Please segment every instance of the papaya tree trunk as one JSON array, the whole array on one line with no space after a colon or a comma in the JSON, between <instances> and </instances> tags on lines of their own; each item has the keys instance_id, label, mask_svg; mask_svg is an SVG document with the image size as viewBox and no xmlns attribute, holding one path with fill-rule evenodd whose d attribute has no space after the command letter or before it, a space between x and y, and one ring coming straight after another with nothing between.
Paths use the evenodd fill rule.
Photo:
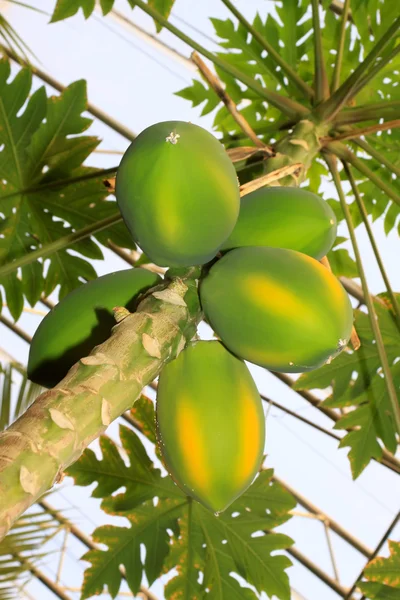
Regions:
<instances>
[{"instance_id":1,"label":"papaya tree trunk","mask_svg":"<svg viewBox=\"0 0 400 600\"><path fill-rule=\"evenodd\" d=\"M198 283L201 271L199 267L169 271L175 275L150 291L133 314L127 314L123 311L114 311L117 322L109 339L73 366L67 375L56 387L41 394L26 412L0 436L0 541L5 536L14 521L56 483L61 480L63 471L79 457L87 446L103 432L109 424L132 406L144 387L157 377L164 364L175 357L193 337L202 315L198 294ZM267 173L300 162L303 166L298 177L289 176L279 181L281 185L297 185L305 176L308 168L320 149L320 138L326 135L325 128L304 118L275 147L276 155L266 161Z\"/></svg>"}]
</instances>

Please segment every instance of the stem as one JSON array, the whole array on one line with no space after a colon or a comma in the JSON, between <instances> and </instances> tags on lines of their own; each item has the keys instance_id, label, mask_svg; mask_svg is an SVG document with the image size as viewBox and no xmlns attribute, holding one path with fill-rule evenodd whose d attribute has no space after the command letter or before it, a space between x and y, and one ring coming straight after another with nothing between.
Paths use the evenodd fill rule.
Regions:
<instances>
[{"instance_id":1,"label":"stem","mask_svg":"<svg viewBox=\"0 0 400 600\"><path fill-rule=\"evenodd\" d=\"M222 0L222 1L243 26L250 32L252 36L260 45L273 59L281 68L283 72L287 75L288 79L292 81L302 92L306 98L311 98L314 96L314 92L312 88L298 76L294 69L289 65L266 39L249 23L238 9L228 0Z\"/></svg>"},{"instance_id":2,"label":"stem","mask_svg":"<svg viewBox=\"0 0 400 600\"><path fill-rule=\"evenodd\" d=\"M209 51L186 35L173 25L149 4L147 4L141 0L130 0L130 4L138 7L153 18L157 22L195 50L207 58L217 66L244 84L273 106L277 108L283 113L292 118L296 118L309 112L304 106L289 98L272 91L267 90L253 78L243 73L218 56Z\"/></svg>"},{"instance_id":3,"label":"stem","mask_svg":"<svg viewBox=\"0 0 400 600\"><path fill-rule=\"evenodd\" d=\"M275 148L276 155L266 161L266 172L270 173L284 166L302 164L300 175L284 181L284 185L298 186L304 179L308 169L319 152L321 148L320 138L326 135L328 126L324 124L319 124L307 119L303 119L294 126L292 133L286 135L276 143Z\"/></svg>"},{"instance_id":4,"label":"stem","mask_svg":"<svg viewBox=\"0 0 400 600\"><path fill-rule=\"evenodd\" d=\"M400 308L398 302L390 284L390 282L385 269L368 219L368 215L365 206L358 190L357 185L352 172L348 164L344 160L343 165L350 183L368 235L374 253L392 305L397 325L400 332Z\"/></svg>"},{"instance_id":5,"label":"stem","mask_svg":"<svg viewBox=\"0 0 400 600\"><path fill-rule=\"evenodd\" d=\"M315 398L311 393L305 390L295 390L295 392L309 402L313 406L319 410L329 418L335 422L339 421L339 416L331 409L324 407L319 399ZM285 412L324 433L332 438L339 440L342 439L338 435L329 430L323 428L315 423L305 418L274 401L273 404ZM383 457L381 461L376 461L397 473L400 473L400 463L387 451L383 448ZM8 321L4 324L26 342L31 343L32 338L25 332L20 329L16 330L11 322ZM295 382L289 377L282 373L271 373L286 385L291 388ZM139 423L133 419L130 413L126 412L121 416L137 429ZM49 309L55 308L48 300L43 299L40 301L45 302ZM157 385L153 380L148 386L157 391ZM385 306L387 305L379 298L373 298L375 302L381 302ZM272 403L266 396L260 395L263 400ZM350 280L353 285L357 287L352 280ZM355 293L353 289L348 292ZM347 429L349 432L351 429Z\"/></svg>"},{"instance_id":6,"label":"stem","mask_svg":"<svg viewBox=\"0 0 400 600\"><path fill-rule=\"evenodd\" d=\"M247 137L258 147L267 149L269 157L273 155L273 151L272 148L267 148L263 141L259 139L257 135L244 117L238 110L236 105L226 91L221 82L217 77L207 66L201 58L198 53L194 51L191 55L191 59L198 68L210 86L222 101L234 119Z\"/></svg>"},{"instance_id":7,"label":"stem","mask_svg":"<svg viewBox=\"0 0 400 600\"><path fill-rule=\"evenodd\" d=\"M385 131L391 129L400 128L400 118L395 120L389 121L383 123L377 124L362 128L357 128L341 134L330 137L323 138L322 142L326 144L333 141L340 141L349 139L356 138L374 133L381 131Z\"/></svg>"},{"instance_id":8,"label":"stem","mask_svg":"<svg viewBox=\"0 0 400 600\"><path fill-rule=\"evenodd\" d=\"M400 178L400 167L399 167L387 159L382 153L378 151L366 141L359 139L355 139L354 142L356 144L381 164L388 168L392 172L398 177Z\"/></svg>"},{"instance_id":9,"label":"stem","mask_svg":"<svg viewBox=\"0 0 400 600\"><path fill-rule=\"evenodd\" d=\"M364 121L375 120L378 118L389 118L393 117L397 119L400 114L400 101L386 101L388 102L369 103L356 108L347 108L341 111L334 120L334 125L335 127L348 124L355 124Z\"/></svg>"},{"instance_id":10,"label":"stem","mask_svg":"<svg viewBox=\"0 0 400 600\"><path fill-rule=\"evenodd\" d=\"M139 305L137 312L131 314L113 328L110 338L73 366L67 375L56 387L41 394L24 414L7 430L0 435L0 541L4 537L15 519L58 481L63 471L78 458L86 447L105 430L110 423L132 406L144 386L148 384L156 377L166 362L175 358L184 345L191 340L202 317L197 288L200 271L198 266L180 270L180 277L165 281L154 289ZM156 356L152 356L142 343L143 333L152 338ZM160 300L160 294L167 288L167 296Z\"/></svg>"},{"instance_id":11,"label":"stem","mask_svg":"<svg viewBox=\"0 0 400 600\"><path fill-rule=\"evenodd\" d=\"M28 334L17 325L11 321L1 314L0 315L0 322L12 331L22 339L29 344L30 344L32 339L30 335Z\"/></svg>"},{"instance_id":12,"label":"stem","mask_svg":"<svg viewBox=\"0 0 400 600\"><path fill-rule=\"evenodd\" d=\"M346 27L349 13L350 9L350 0L345 0L343 8L343 12L341 18L341 27L336 59L333 75L331 88L334 93L339 86L342 62L343 58L345 38L346 36Z\"/></svg>"},{"instance_id":13,"label":"stem","mask_svg":"<svg viewBox=\"0 0 400 600\"><path fill-rule=\"evenodd\" d=\"M107 176L108 175L117 173L118 166L117 166L105 169L99 169L86 174L70 178L46 182L42 184L21 190L2 196L1 195L1 200L5 200L10 198L32 193L41 192L42 190L51 189L59 187L65 187L72 184L80 182Z\"/></svg>"},{"instance_id":14,"label":"stem","mask_svg":"<svg viewBox=\"0 0 400 600\"><path fill-rule=\"evenodd\" d=\"M319 9L319 0L312 0L312 16L314 39L314 52L315 60L314 64L315 80L315 104L318 104L329 97L329 87L326 72L324 58L323 54L322 39L320 24Z\"/></svg>"},{"instance_id":15,"label":"stem","mask_svg":"<svg viewBox=\"0 0 400 600\"><path fill-rule=\"evenodd\" d=\"M400 114L400 101L389 101L385 102L371 103L355 108L347 108L338 114L334 122L334 126L338 126L348 124L353 124L370 120L375 120L378 118L390 118L392 117L397 118Z\"/></svg>"},{"instance_id":16,"label":"stem","mask_svg":"<svg viewBox=\"0 0 400 600\"><path fill-rule=\"evenodd\" d=\"M341 205L347 224L353 248L360 277L368 311L368 315L371 326L376 342L379 357L381 362L388 393L392 407L394 420L397 431L400 435L400 408L394 384L385 349L374 306L369 290L358 246L351 215L349 210L341 184L340 176L333 158L328 155L326 161L331 172L339 197Z\"/></svg>"},{"instance_id":17,"label":"stem","mask_svg":"<svg viewBox=\"0 0 400 600\"><path fill-rule=\"evenodd\" d=\"M292 176L295 178L297 174L301 172L303 165L302 163L295 163L285 166L281 167L273 171L271 171L267 174L246 183L240 186L240 196L242 197L262 187L269 185L274 182L285 177Z\"/></svg>"},{"instance_id":18,"label":"stem","mask_svg":"<svg viewBox=\"0 0 400 600\"><path fill-rule=\"evenodd\" d=\"M354 93L354 91L364 73L371 67L378 56L391 41L400 27L400 17L398 17L380 39L365 59L327 101L317 107L315 114L319 119L326 121L332 120L339 111L347 102ZM383 62L382 60L379 65Z\"/></svg>"},{"instance_id":19,"label":"stem","mask_svg":"<svg viewBox=\"0 0 400 600\"><path fill-rule=\"evenodd\" d=\"M350 99L359 93L378 73L383 67L396 57L400 50L400 44L394 48L392 50L387 56L382 58L368 73L368 74L363 77L355 87L355 88L349 99Z\"/></svg>"},{"instance_id":20,"label":"stem","mask_svg":"<svg viewBox=\"0 0 400 600\"><path fill-rule=\"evenodd\" d=\"M59 238L53 242L24 255L17 259L0 267L0 277L10 274L19 268L27 265L41 258L46 258L56 252L64 249L88 237L122 221L122 215L118 213L81 229L66 236Z\"/></svg>"},{"instance_id":21,"label":"stem","mask_svg":"<svg viewBox=\"0 0 400 600\"><path fill-rule=\"evenodd\" d=\"M347 148L339 142L333 142L328 145L327 148L340 159L346 161L351 164L360 172L372 181L376 186L387 194L394 202L400 206L400 196L395 191L395 190L388 185L370 169L357 157Z\"/></svg>"}]
</instances>

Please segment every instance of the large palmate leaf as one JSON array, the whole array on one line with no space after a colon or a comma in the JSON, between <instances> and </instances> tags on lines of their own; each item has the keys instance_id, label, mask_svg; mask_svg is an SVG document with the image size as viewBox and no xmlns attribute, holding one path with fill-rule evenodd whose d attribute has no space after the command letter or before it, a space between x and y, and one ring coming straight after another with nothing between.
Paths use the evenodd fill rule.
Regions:
<instances>
[{"instance_id":1,"label":"large palmate leaf","mask_svg":"<svg viewBox=\"0 0 400 600\"><path fill-rule=\"evenodd\" d=\"M282 71L242 23L236 24L229 18L224 20L211 18L220 46L227 50L216 54L242 72L263 83L268 89L278 90L283 94L300 99L303 98L297 87L288 80ZM269 13L265 18L257 14L252 24L253 28L273 46L278 49L278 41L282 41L283 48L279 48L281 54L294 69L304 54L304 41L297 45L293 41L302 39L310 30L310 20L299 25L299 21L306 15L307 7L295 0L289 0L282 9L277 6L278 18ZM243 114L252 127L263 134L267 105L251 90L239 85L233 78L217 67L217 73L226 86L226 91L239 106L244 99L248 105L243 110ZM178 92L179 96L191 100L195 107L207 100L202 114L206 114L221 104L220 100L209 88L208 84L203 85L194 79L192 85ZM216 115L214 124L217 130L242 136L240 128L223 105ZM267 117L270 122L278 121L280 113L276 109L269 107Z\"/></svg>"},{"instance_id":2,"label":"large palmate leaf","mask_svg":"<svg viewBox=\"0 0 400 600\"><path fill-rule=\"evenodd\" d=\"M353 409L342 417L335 426L338 429L355 428L340 441L340 447L350 446L349 457L354 478L358 476L373 458L379 459L382 455L382 448L378 441L379 439L389 451L395 452L397 447L396 432L391 406L384 379L381 372L381 365L377 348L367 314L356 309L355 314L355 326L361 342L361 348L356 352L344 351L328 365L314 371L301 375L294 385L295 389L321 389L332 388L332 394L323 404L333 408L353 407ZM390 309L378 302L374 302L386 351L396 388L400 392L400 335Z\"/></svg>"},{"instance_id":3,"label":"large palmate leaf","mask_svg":"<svg viewBox=\"0 0 400 600\"><path fill-rule=\"evenodd\" d=\"M81 9L86 19L92 15L96 5L96 0L57 0L52 17L51 22L56 22L73 16ZM163 17L168 18L171 12L175 0L147 0L147 3L158 11ZM107 15L113 8L115 0L100 0L100 5L103 15ZM128 0L129 4L134 8L135 4L134 0ZM159 31L163 28L156 22L157 31Z\"/></svg>"},{"instance_id":4,"label":"large palmate leaf","mask_svg":"<svg viewBox=\"0 0 400 600\"><path fill-rule=\"evenodd\" d=\"M279 54L290 68L309 86L313 86L314 72L314 38L311 18L310 3L305 0L290 0L282 5L276 4L273 11L265 17L257 14L251 25ZM306 98L294 81L274 60L244 24L228 19L211 19L224 52L216 54L241 72L261 82L269 89L293 98L312 109L312 98ZM346 143L365 163L382 182L373 182L364 175L357 174L360 185L360 191L368 213L375 219L385 213L385 230L388 234L396 224L399 216L400 190L397 170L395 179L386 161L398 164L398 128L388 132L368 136L362 143L364 152L351 140ZM351 8L354 19L350 21L345 31L340 83L352 74L372 47L398 15L396 3L379 0L368 0L367 4L358 0ZM226 90L260 138L272 144L286 134L288 124L277 109L270 106L251 90L241 85L219 67L215 67L219 77L226 86ZM387 99L391 101L399 99L398 73L400 66L400 53L394 54L399 40L394 36L372 67L383 61L384 66L358 90L349 105L358 106ZM206 114L218 107L214 121L215 130L220 132L227 147L250 143L232 116L208 84L194 80L191 86L179 91L178 95L191 101L194 107L204 104L202 114ZM341 17L330 10L328 1L321 12L321 36L327 79L331 81L334 73L341 30ZM326 166L316 159L307 172L307 185L314 193L319 191L323 175L327 174ZM354 203L352 213L357 225L362 222L357 207ZM349 274L352 270L342 251L336 258L347 263L346 268ZM400 110L394 106L390 119L400 119ZM264 174L262 170L252 170L251 177ZM373 20L365 19L366 4ZM385 185L389 186L398 202L388 193ZM379 108L370 119L379 119ZM245 180L239 175L241 183L248 180L247 173ZM338 220L344 220L339 210ZM342 128L335 133L345 132Z\"/></svg>"},{"instance_id":5,"label":"large palmate leaf","mask_svg":"<svg viewBox=\"0 0 400 600\"><path fill-rule=\"evenodd\" d=\"M86 450L82 456L68 471L78 485L87 485L98 482L92 495L103 498L102 507L108 514L126 517L130 527L107 526L96 529L93 539L107 546L107 550L93 550L83 557L91 563L85 574L83 598L101 593L105 584L113 597L117 595L121 582L120 564L125 567L127 581L133 592L138 592L143 571L150 584L164 572L177 568L179 574L169 582L165 590L166 598L188 600L206 598L223 600L256 599L255 593L249 588L244 588L232 574L240 575L259 592L264 591L270 596L285 599L290 597L288 578L284 570L291 564L289 558L275 551L289 547L293 542L288 536L271 532L273 528L287 521L296 502L280 485L272 481L272 470L262 471L245 494L220 515L214 515L187 496L166 476L153 466L139 438L130 428L120 427L122 450L104 435L101 441L102 459L97 459L92 451ZM155 440L154 411L152 402L143 396L135 405L132 416L150 440ZM140 544L146 546L146 557L142 558ZM121 487L125 488L124 492L113 494Z\"/></svg>"},{"instance_id":6,"label":"large palmate leaf","mask_svg":"<svg viewBox=\"0 0 400 600\"><path fill-rule=\"evenodd\" d=\"M28 68L21 69L11 82L9 62L2 60L0 64L0 160L0 265L8 263L61 237L118 213L116 202L106 201L107 195L101 176L89 178L98 171L82 164L99 142L96 137L79 135L91 125L90 119L80 116L87 106L85 81L74 82L59 96L47 98L43 86L30 96L32 74ZM21 269L21 279L16 272L1 278L0 283L4 288L9 309L15 320L21 315L24 295L33 306L43 292L48 296L59 284L61 297L84 282L97 277L94 268L87 259L103 258L101 248L90 238L79 241L69 248L53 253L47 261L35 261ZM124 225L119 223L96 235L96 240L105 245L109 239L125 247L133 247L132 242Z\"/></svg>"},{"instance_id":7,"label":"large palmate leaf","mask_svg":"<svg viewBox=\"0 0 400 600\"><path fill-rule=\"evenodd\" d=\"M369 581L359 583L358 586L365 596L373 600L397 600L400 596L400 542L388 540L390 555L389 557L378 557L369 562L364 571L364 577Z\"/></svg>"}]
</instances>

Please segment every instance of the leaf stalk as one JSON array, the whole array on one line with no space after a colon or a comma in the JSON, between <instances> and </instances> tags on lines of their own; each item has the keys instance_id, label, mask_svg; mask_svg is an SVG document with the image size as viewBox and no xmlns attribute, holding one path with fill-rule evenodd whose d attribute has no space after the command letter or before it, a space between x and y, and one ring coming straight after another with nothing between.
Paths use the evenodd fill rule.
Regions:
<instances>
[{"instance_id":1,"label":"leaf stalk","mask_svg":"<svg viewBox=\"0 0 400 600\"><path fill-rule=\"evenodd\" d=\"M341 183L340 176L336 164L336 162L332 156L328 155L325 158L332 175L334 183L338 193L342 209L347 225L359 273L368 311L369 320L376 341L378 353L381 363L387 390L393 412L394 423L398 433L400 436L400 408L386 352L378 322L378 318L375 309L369 290L367 281L356 237L352 218L346 200Z\"/></svg>"}]
</instances>

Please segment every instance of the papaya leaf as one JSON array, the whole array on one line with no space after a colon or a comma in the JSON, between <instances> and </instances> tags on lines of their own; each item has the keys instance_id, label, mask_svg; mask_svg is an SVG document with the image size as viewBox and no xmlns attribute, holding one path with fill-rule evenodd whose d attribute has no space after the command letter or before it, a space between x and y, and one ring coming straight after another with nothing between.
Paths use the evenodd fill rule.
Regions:
<instances>
[{"instance_id":1,"label":"papaya leaf","mask_svg":"<svg viewBox=\"0 0 400 600\"><path fill-rule=\"evenodd\" d=\"M168 600L212 599L225 600L255 600L256 596L252 590L241 585L232 573L242 577L259 592L264 591L283 600L290 598L289 583L285 570L291 564L287 556L275 552L290 546L294 542L286 536L270 530L287 521L296 502L292 496L277 483L272 481L273 470L262 471L244 495L233 503L227 511L217 517L182 492L168 476L162 477L159 470L154 467L137 435L129 428L120 426L121 449L105 435L100 439L102 458L98 460L92 450L86 449L81 457L68 471L78 485L89 485L97 481L97 486L92 493L93 497L103 498L102 507L108 514L128 518L129 527L105 526L94 531L94 540L107 546L107 550L95 549L85 554L84 559L92 564L85 572L82 599L102 592L105 584L113 597L117 596L121 583L120 564L125 567L127 582L133 593L137 592L144 572L150 584L162 574L176 567L178 574L166 586L165 593ZM141 424L154 423L154 404L148 399L142 398L132 415ZM146 558L141 559L140 544L146 546ZM154 431L149 424L149 437L154 439ZM125 492L114 494L121 487L125 487Z\"/></svg>"},{"instance_id":2,"label":"papaya leaf","mask_svg":"<svg viewBox=\"0 0 400 600\"><path fill-rule=\"evenodd\" d=\"M81 228L97 222L118 212L115 201L107 201L107 192L102 182L101 173L96 177L97 170L82 164L100 142L96 137L79 135L90 126L91 120L81 115L87 106L86 85L83 80L73 83L60 95L47 98L43 86L30 96L32 76L29 68L22 68L10 82L10 64L3 59L0 63L0 147L4 146L0 156L0 264L5 264ZM134 247L125 225L120 223L94 236L76 243L69 248L58 251L45 260L35 261L22 269L20 279L15 272L0 279L12 315L16 321L22 312L24 296L33 307L43 292L48 295L59 285L60 298L79 285L96 277L96 272L87 259L103 259L103 254L97 242L105 245L109 239L125 247Z\"/></svg>"},{"instance_id":3,"label":"papaya leaf","mask_svg":"<svg viewBox=\"0 0 400 600\"><path fill-rule=\"evenodd\" d=\"M358 586L362 593L373 600L396 600L399 598L400 582L400 542L388 540L390 557L378 557L369 562L364 571L364 577L369 581L359 583Z\"/></svg>"},{"instance_id":4,"label":"papaya leaf","mask_svg":"<svg viewBox=\"0 0 400 600\"><path fill-rule=\"evenodd\" d=\"M359 276L357 268L355 261L351 258L347 249L342 248L329 251L327 256L329 260L330 265L333 272L337 277L342 276L350 278L360 277Z\"/></svg>"},{"instance_id":5,"label":"papaya leaf","mask_svg":"<svg viewBox=\"0 0 400 600\"><path fill-rule=\"evenodd\" d=\"M79 460L68 469L68 474L74 478L76 484L84 486L97 482L97 487L92 491L92 496L98 498L105 498L101 507L110 512L131 510L142 503L156 496L162 498L182 496L179 489L172 482L171 478L162 477L159 469L154 468L138 436L128 427L120 425L120 435L124 450L129 459L129 466L126 465L116 445L106 436L100 436L100 446L103 456L102 460L98 460L93 450L87 449ZM126 487L126 491L112 497L112 503L108 497L122 487Z\"/></svg>"},{"instance_id":6,"label":"papaya leaf","mask_svg":"<svg viewBox=\"0 0 400 600\"><path fill-rule=\"evenodd\" d=\"M175 93L178 96L190 101L192 103L192 107L197 107L205 102L201 114L203 116L213 111L220 103L220 99L211 88L208 88L199 81L197 80L192 80L192 85L185 88Z\"/></svg>"},{"instance_id":7,"label":"papaya leaf","mask_svg":"<svg viewBox=\"0 0 400 600\"><path fill-rule=\"evenodd\" d=\"M135 402L135 403L130 412L132 416L140 425L142 429L142 433L154 444L156 444L156 420L153 401L152 400L143 395Z\"/></svg>"},{"instance_id":8,"label":"papaya leaf","mask_svg":"<svg viewBox=\"0 0 400 600\"><path fill-rule=\"evenodd\" d=\"M119 569L120 564L125 567L127 583L134 593L138 593L144 569L150 586L160 574L164 560L169 551L169 536L167 529L176 528L176 516L181 506L186 504L184 497L179 499L170 499L160 500L156 507L151 501L137 508L129 516L130 527L103 526L96 529L93 535L94 541L106 545L108 550L91 550L84 555L82 559L91 563L91 567L86 570L82 590L82 599L102 593L104 585L108 586L109 592L114 599L120 588L122 576ZM142 562L141 555L141 543L146 547L146 558Z\"/></svg>"},{"instance_id":9,"label":"papaya leaf","mask_svg":"<svg viewBox=\"0 0 400 600\"><path fill-rule=\"evenodd\" d=\"M374 582L382 583L397 589L400 589L400 542L393 541L389 540L388 545L389 543L390 556L386 558L378 557L372 560L365 569L364 574L369 581Z\"/></svg>"},{"instance_id":10,"label":"papaya leaf","mask_svg":"<svg viewBox=\"0 0 400 600\"><path fill-rule=\"evenodd\" d=\"M57 0L51 20L52 23L74 16L81 9L85 18L89 18L95 10L96 3L95 0ZM147 3L153 8L159 12L163 17L168 18L171 12L175 0L147 0ZM108 14L113 8L115 0L100 0L100 6L104 16ZM135 5L134 0L127 0L133 9ZM156 21L155 24L158 32L162 29L162 28Z\"/></svg>"},{"instance_id":11,"label":"papaya leaf","mask_svg":"<svg viewBox=\"0 0 400 600\"><path fill-rule=\"evenodd\" d=\"M397 589L387 586L383 584L370 582L362 582L357 585L366 598L373 600L398 600L399 596L399 592Z\"/></svg>"},{"instance_id":12,"label":"papaya leaf","mask_svg":"<svg viewBox=\"0 0 400 600\"><path fill-rule=\"evenodd\" d=\"M332 389L332 394L324 401L324 405L333 408L353 407L353 409L342 417L335 425L335 429L354 429L345 435L340 443L340 447L350 446L349 458L354 479L363 471L373 457L379 459L382 455L382 447L380 441L390 452L395 452L397 447L394 421L390 402L382 372L380 362L368 317L363 311L355 310L355 326L361 341L361 347L355 352L348 350L341 353L331 363L311 372L302 374L294 385L295 389ZM397 362L400 356L400 335L389 308L377 302L375 306L384 343L396 388L400 391L400 362Z\"/></svg>"}]
</instances>

